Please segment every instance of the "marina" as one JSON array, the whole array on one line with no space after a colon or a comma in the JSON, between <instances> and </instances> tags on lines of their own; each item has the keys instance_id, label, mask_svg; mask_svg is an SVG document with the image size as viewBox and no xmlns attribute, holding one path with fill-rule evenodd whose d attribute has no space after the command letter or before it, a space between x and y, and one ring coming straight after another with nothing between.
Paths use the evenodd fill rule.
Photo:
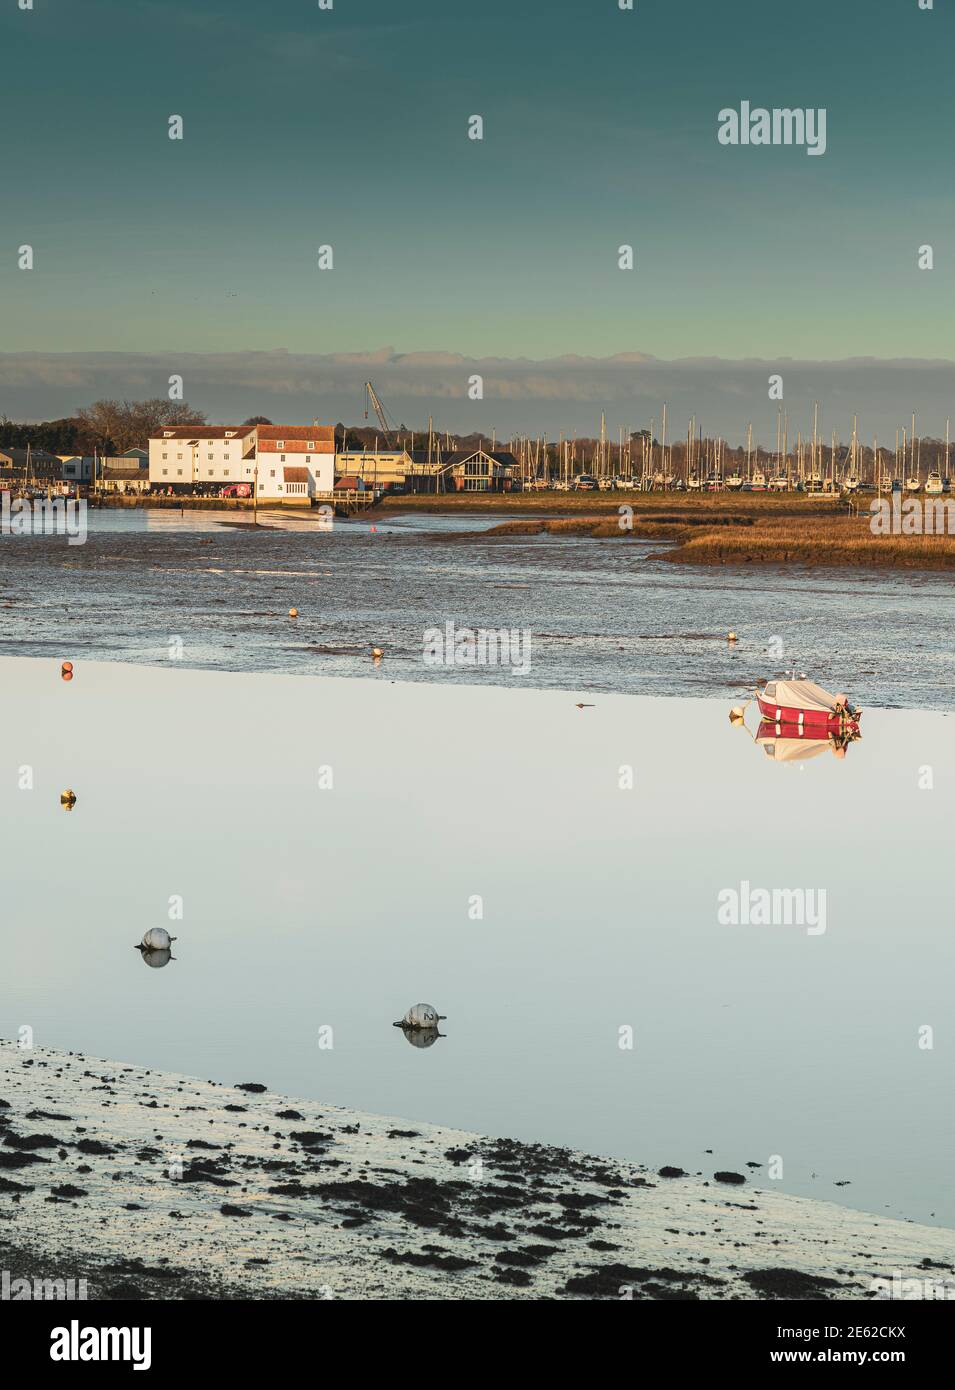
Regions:
<instances>
[{"instance_id":1,"label":"marina","mask_svg":"<svg viewBox=\"0 0 955 1390\"><path fill-rule=\"evenodd\" d=\"M424 435L394 424L370 381L365 383L368 404L373 402L379 428L253 423L242 426L195 424L142 427L138 445L117 458L58 454L31 445L29 426L0 426L0 433L26 439L26 445L0 445L0 487L17 495L64 493L95 500L232 499L237 505L298 507L333 503L346 516L394 495L448 496L478 493L565 493L613 491L648 493L771 493L846 500L859 493L907 492L939 496L952 491L950 420L946 418L944 439L919 436L916 417L896 431L894 450L881 449L876 437L868 448L859 437L859 415L852 415L849 443L840 443L833 429L828 445L819 433L820 402L813 402L811 433L793 427L788 410L777 410L774 450L760 450L751 420L745 425L745 446L704 434L702 422L691 416L683 440L668 438L667 404L647 428L619 427L614 441L601 414L599 435L591 439L516 435L505 441L479 436L459 437L436 429L432 418Z\"/></svg>"}]
</instances>

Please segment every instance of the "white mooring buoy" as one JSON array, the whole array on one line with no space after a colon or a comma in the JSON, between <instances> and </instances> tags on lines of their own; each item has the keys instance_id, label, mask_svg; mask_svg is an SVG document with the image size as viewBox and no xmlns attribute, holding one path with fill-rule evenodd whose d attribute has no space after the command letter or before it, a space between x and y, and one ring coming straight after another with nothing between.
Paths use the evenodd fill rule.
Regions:
<instances>
[{"instance_id":1,"label":"white mooring buoy","mask_svg":"<svg viewBox=\"0 0 955 1390\"><path fill-rule=\"evenodd\" d=\"M171 937L164 928L150 928L144 934L141 943L135 948L147 952L169 950L172 942L178 938Z\"/></svg>"},{"instance_id":2,"label":"white mooring buoy","mask_svg":"<svg viewBox=\"0 0 955 1390\"><path fill-rule=\"evenodd\" d=\"M424 1030L437 1029L439 1022L445 1019L445 1015L439 1015L434 1007L426 1003L418 1003L410 1007L402 1020L395 1022L394 1026L409 1030Z\"/></svg>"}]
</instances>

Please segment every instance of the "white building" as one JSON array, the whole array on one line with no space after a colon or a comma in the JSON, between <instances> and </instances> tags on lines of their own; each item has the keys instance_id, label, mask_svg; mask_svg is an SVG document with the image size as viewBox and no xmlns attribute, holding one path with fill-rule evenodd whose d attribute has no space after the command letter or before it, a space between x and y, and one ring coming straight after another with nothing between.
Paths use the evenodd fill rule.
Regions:
<instances>
[{"instance_id":1,"label":"white building","mask_svg":"<svg viewBox=\"0 0 955 1390\"><path fill-rule=\"evenodd\" d=\"M335 478L335 443L333 426L291 426L261 425L255 427L258 474L258 497L265 498L301 499L333 491Z\"/></svg>"},{"instance_id":2,"label":"white building","mask_svg":"<svg viewBox=\"0 0 955 1390\"><path fill-rule=\"evenodd\" d=\"M149 438L149 479L151 488L217 494L238 484L248 484L260 498L305 503L317 494L332 491L334 484L335 447L333 427L257 425L237 427L217 426L175 426L162 429Z\"/></svg>"},{"instance_id":3,"label":"white building","mask_svg":"<svg viewBox=\"0 0 955 1390\"><path fill-rule=\"evenodd\" d=\"M91 455L87 457L77 456L64 456L59 456L63 464L62 473L64 481L71 483L89 483L92 478L94 466L94 459Z\"/></svg>"}]
</instances>

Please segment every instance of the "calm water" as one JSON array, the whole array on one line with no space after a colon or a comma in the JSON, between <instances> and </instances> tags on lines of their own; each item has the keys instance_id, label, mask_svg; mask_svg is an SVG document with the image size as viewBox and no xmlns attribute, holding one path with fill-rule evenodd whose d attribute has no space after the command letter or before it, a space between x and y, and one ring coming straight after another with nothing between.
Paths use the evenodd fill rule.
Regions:
<instances>
[{"instance_id":1,"label":"calm water","mask_svg":"<svg viewBox=\"0 0 955 1390\"><path fill-rule=\"evenodd\" d=\"M710 1172L782 1155L785 1189L924 1221L955 1223L951 982L955 974L955 941L949 915L955 721L944 714L871 710L849 755L781 766L727 720L727 700L656 699L600 693L581 711L578 692L393 683L390 679L330 680L88 663L83 654L99 587L117 584L123 567L104 541L98 566L76 575L75 681L62 683L57 662L0 659L4 726L0 813L4 868L0 1033L31 1025L36 1042L231 1082L255 1080L287 1092L377 1111ZM827 890L827 931L813 937L802 926L720 926L716 895L741 883ZM151 572L146 559L129 558L128 597L147 582L147 610L169 611L164 581L186 596L197 570ZM166 925L170 896L184 899L173 962L150 970L133 947L147 927ZM390 1023L420 999L448 1014L444 1038L419 1051ZM224 633L194 590L182 613L191 632ZM351 546L390 573L374 544L358 536L334 542L344 556ZM685 581L669 574L648 582L659 606L663 581L689 602ZM469 584L478 596L480 559L457 551ZM96 641L132 644L132 616ZM580 613L580 594L566 572L563 614ZM592 670L625 670L622 660L594 650ZM249 621L264 663L280 649ZM637 604L606 620L641 625ZM18 790L18 769L29 764L35 788ZM70 814L58 806L64 786L79 796ZM620 790L620 766L633 767L634 790ZM935 1028L935 1048L918 1048L922 1026ZM314 554L320 542L271 541ZM619 1048L620 1028L633 1029L633 1050ZM333 788L319 790L321 767L332 767ZM332 1027L334 1047L319 1046L322 1025ZM623 558L631 591L640 566ZM714 649L714 673L734 670Z\"/></svg>"},{"instance_id":2,"label":"calm water","mask_svg":"<svg viewBox=\"0 0 955 1390\"><path fill-rule=\"evenodd\" d=\"M391 523L338 522L330 534L290 521L284 529L247 530L203 514L90 512L91 535L85 547L68 547L63 539L0 537L0 653L65 656L165 663L173 636L182 638L182 664L195 667L512 685L654 694L725 694L793 661L825 684L850 691L863 705L952 709L955 684L955 588L945 575L832 573L746 567L690 570L661 561L658 545L545 537L460 541L454 534L485 528L500 519L404 517ZM522 679L497 668L429 668L422 663L423 632L448 620L471 627L530 629L533 670ZM367 653L376 644L387 653L379 672L372 671ZM741 636L738 648L729 649L724 634L732 627ZM291 605L300 611L296 622L285 617Z\"/></svg>"}]
</instances>

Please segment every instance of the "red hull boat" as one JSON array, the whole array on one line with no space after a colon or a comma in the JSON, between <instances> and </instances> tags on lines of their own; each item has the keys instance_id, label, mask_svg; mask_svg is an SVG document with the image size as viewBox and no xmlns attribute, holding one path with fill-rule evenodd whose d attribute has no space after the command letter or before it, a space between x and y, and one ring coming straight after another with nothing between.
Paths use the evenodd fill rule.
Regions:
<instances>
[{"instance_id":1,"label":"red hull boat","mask_svg":"<svg viewBox=\"0 0 955 1390\"><path fill-rule=\"evenodd\" d=\"M778 680L767 683L757 694L758 706L764 719L774 724L789 726L822 736L832 734L837 736L858 732L860 712L852 708L844 694L831 694L813 682L805 680Z\"/></svg>"}]
</instances>

